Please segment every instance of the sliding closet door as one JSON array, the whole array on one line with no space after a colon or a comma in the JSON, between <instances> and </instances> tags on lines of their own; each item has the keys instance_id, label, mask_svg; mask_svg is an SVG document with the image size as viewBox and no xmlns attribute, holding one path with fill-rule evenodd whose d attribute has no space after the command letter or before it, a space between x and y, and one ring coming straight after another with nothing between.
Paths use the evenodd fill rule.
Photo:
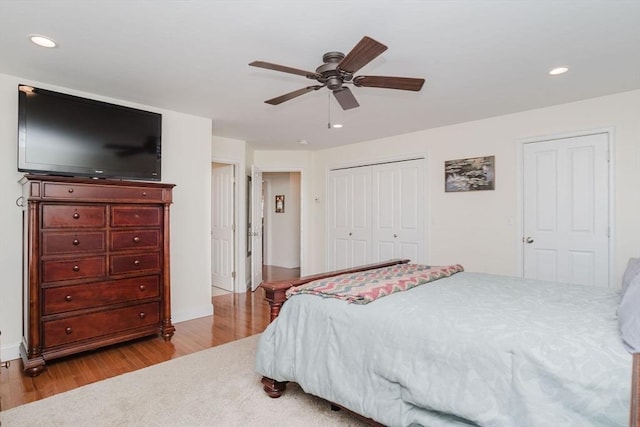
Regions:
<instances>
[{"instance_id":1,"label":"sliding closet door","mask_svg":"<svg viewBox=\"0 0 640 427\"><path fill-rule=\"evenodd\" d=\"M328 269L333 270L346 268L369 263L371 259L371 203L370 197L371 187L371 171L369 167L360 167L333 171L329 172L328 205Z\"/></svg>"},{"instance_id":2,"label":"sliding closet door","mask_svg":"<svg viewBox=\"0 0 640 427\"><path fill-rule=\"evenodd\" d=\"M377 165L372 167L372 263L397 258L409 259L413 262L426 263L425 246L426 237L425 232L425 196L426 192L424 160L420 159Z\"/></svg>"}]
</instances>

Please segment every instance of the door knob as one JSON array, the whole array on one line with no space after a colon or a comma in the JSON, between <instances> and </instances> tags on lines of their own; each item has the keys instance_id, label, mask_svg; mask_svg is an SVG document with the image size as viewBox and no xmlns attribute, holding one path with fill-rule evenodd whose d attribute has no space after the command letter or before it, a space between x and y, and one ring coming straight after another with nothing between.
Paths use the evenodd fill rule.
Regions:
<instances>
[{"instance_id":1,"label":"door knob","mask_svg":"<svg viewBox=\"0 0 640 427\"><path fill-rule=\"evenodd\" d=\"M530 244L534 242L534 239L531 237L527 237L525 241L528 244Z\"/></svg>"}]
</instances>

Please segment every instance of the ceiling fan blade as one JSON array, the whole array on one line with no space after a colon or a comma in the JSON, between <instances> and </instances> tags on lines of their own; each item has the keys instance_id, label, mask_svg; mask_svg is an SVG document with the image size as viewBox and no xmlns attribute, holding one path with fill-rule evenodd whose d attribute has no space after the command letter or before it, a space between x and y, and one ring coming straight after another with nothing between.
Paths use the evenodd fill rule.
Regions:
<instances>
[{"instance_id":1,"label":"ceiling fan blade","mask_svg":"<svg viewBox=\"0 0 640 427\"><path fill-rule=\"evenodd\" d=\"M333 93L338 102L341 106L343 110L348 110L354 108L359 107L359 104L355 98L353 94L349 88L344 87L333 91Z\"/></svg>"},{"instance_id":2,"label":"ceiling fan blade","mask_svg":"<svg viewBox=\"0 0 640 427\"><path fill-rule=\"evenodd\" d=\"M316 79L320 77L320 74L313 72L294 68L271 63L266 62L262 61L255 61L248 64L251 66L263 68L271 70L289 73L304 76L310 79Z\"/></svg>"},{"instance_id":3,"label":"ceiling fan blade","mask_svg":"<svg viewBox=\"0 0 640 427\"><path fill-rule=\"evenodd\" d=\"M353 79L353 85L360 87L373 87L404 90L415 91L420 91L426 79L418 78L397 77L377 76L359 76Z\"/></svg>"},{"instance_id":4,"label":"ceiling fan blade","mask_svg":"<svg viewBox=\"0 0 640 427\"><path fill-rule=\"evenodd\" d=\"M356 72L374 59L387 49L388 47L367 36L364 36L361 40L341 61L338 66L339 69L352 74Z\"/></svg>"},{"instance_id":5,"label":"ceiling fan blade","mask_svg":"<svg viewBox=\"0 0 640 427\"><path fill-rule=\"evenodd\" d=\"M325 86L323 85L313 85L315 86L310 86L300 89L291 92L265 101L265 103L272 105L278 105L284 102L292 99L312 91L315 91Z\"/></svg>"}]
</instances>

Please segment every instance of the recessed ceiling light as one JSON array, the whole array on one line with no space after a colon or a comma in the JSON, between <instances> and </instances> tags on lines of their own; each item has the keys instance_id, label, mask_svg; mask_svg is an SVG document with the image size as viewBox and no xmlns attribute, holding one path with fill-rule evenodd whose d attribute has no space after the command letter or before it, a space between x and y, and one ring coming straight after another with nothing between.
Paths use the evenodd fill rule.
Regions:
<instances>
[{"instance_id":1,"label":"recessed ceiling light","mask_svg":"<svg viewBox=\"0 0 640 427\"><path fill-rule=\"evenodd\" d=\"M30 35L29 37L32 42L37 45L48 48L53 48L57 46L56 42L53 40L47 37L39 35Z\"/></svg>"},{"instance_id":2,"label":"recessed ceiling light","mask_svg":"<svg viewBox=\"0 0 640 427\"><path fill-rule=\"evenodd\" d=\"M344 126L341 124L336 124L338 123L334 124L333 123L332 128L341 128Z\"/></svg>"},{"instance_id":3,"label":"recessed ceiling light","mask_svg":"<svg viewBox=\"0 0 640 427\"><path fill-rule=\"evenodd\" d=\"M549 74L552 75L558 75L566 73L568 70L568 68L566 67L558 67L549 71Z\"/></svg>"}]
</instances>

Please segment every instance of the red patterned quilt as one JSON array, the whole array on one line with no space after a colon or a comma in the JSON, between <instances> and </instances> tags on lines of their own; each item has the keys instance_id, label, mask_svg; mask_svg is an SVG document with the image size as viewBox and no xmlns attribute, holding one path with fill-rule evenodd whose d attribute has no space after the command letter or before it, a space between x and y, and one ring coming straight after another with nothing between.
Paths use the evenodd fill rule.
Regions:
<instances>
[{"instance_id":1,"label":"red patterned quilt","mask_svg":"<svg viewBox=\"0 0 640 427\"><path fill-rule=\"evenodd\" d=\"M403 291L441 278L448 277L458 272L464 271L463 267L458 264L446 266L429 266L417 264L402 264L355 273L349 273L318 280L299 286L287 289L287 297L299 294L312 294L324 297L331 297L345 300L350 303L365 304L393 293Z\"/></svg>"}]
</instances>

